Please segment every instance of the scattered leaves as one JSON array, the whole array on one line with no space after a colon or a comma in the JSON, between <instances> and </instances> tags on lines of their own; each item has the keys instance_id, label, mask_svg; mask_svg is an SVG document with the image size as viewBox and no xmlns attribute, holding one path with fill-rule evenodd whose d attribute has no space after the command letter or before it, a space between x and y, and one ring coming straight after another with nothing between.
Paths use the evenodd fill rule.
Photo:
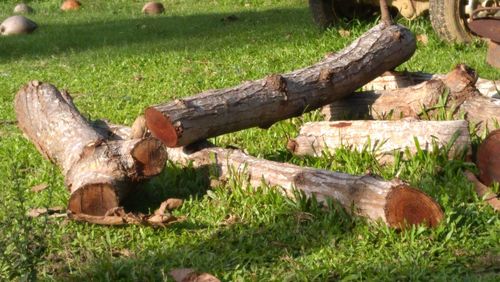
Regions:
<instances>
[{"instance_id":1,"label":"scattered leaves","mask_svg":"<svg viewBox=\"0 0 500 282\"><path fill-rule=\"evenodd\" d=\"M204 273L198 274L195 270L188 268L181 268L177 269L173 269L169 274L173 277L176 282L220 282L220 280L214 276L208 273Z\"/></svg>"}]
</instances>

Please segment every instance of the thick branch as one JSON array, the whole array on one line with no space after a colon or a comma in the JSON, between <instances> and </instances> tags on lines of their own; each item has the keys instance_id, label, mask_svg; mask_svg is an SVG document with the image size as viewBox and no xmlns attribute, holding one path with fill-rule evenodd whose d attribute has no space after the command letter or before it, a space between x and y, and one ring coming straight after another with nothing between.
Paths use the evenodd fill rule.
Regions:
<instances>
[{"instance_id":1,"label":"thick branch","mask_svg":"<svg viewBox=\"0 0 500 282\"><path fill-rule=\"evenodd\" d=\"M448 121L430 121L403 120L399 121L358 121L314 122L306 123L301 127L299 135L295 139L288 141L288 149L297 155L305 155L320 156L325 149L333 151L344 146L348 146L359 151L366 149L373 152L382 162L392 161L395 154L399 154L406 149L415 154L418 150L416 140L420 149L430 151L443 148L450 144L449 153L450 157L469 149L471 145L468 129L468 124L466 120Z\"/></svg>"},{"instance_id":2,"label":"thick branch","mask_svg":"<svg viewBox=\"0 0 500 282\"><path fill-rule=\"evenodd\" d=\"M105 127L89 123L78 111L68 93L59 91L52 85L34 81L24 86L17 94L15 100L15 108L19 125L21 129L43 155L60 167L65 178L66 185L71 194L68 208L74 213L83 213L93 215L102 215L111 208L117 207L134 183L160 173L166 159L166 154L161 143L154 139L140 139L122 140Z\"/></svg>"},{"instance_id":3,"label":"thick branch","mask_svg":"<svg viewBox=\"0 0 500 282\"><path fill-rule=\"evenodd\" d=\"M293 196L294 189L298 189L308 196L314 195L318 200L324 202L328 197L336 200L349 211L353 208L354 213L372 220L380 220L393 227L403 227L405 223L413 224L426 223L431 226L435 226L441 221L443 214L438 204L425 194L408 186L399 180L385 181L371 175L357 176L330 171L310 168L305 168L289 164L275 162L249 156L238 150L225 149L208 146L204 144L195 149L177 148L167 148L169 160L185 164L191 163L196 167L203 167L208 166L216 169L221 178L229 178L235 172L248 174L249 182L256 187L264 182L279 189L288 196Z\"/></svg>"},{"instance_id":4,"label":"thick branch","mask_svg":"<svg viewBox=\"0 0 500 282\"><path fill-rule=\"evenodd\" d=\"M464 115L466 119L474 124L478 124L483 128L493 129L495 122L500 121L500 101L482 96L474 87L477 78L473 70L464 65L460 65L442 79L430 80L417 85L405 88L391 90L363 92L355 94L324 107L322 111L326 119L331 120L351 118L396 119L407 117L419 118L426 109L431 109L436 106L439 99L448 89L449 93L445 108L458 118Z\"/></svg>"},{"instance_id":5,"label":"thick branch","mask_svg":"<svg viewBox=\"0 0 500 282\"><path fill-rule=\"evenodd\" d=\"M266 128L278 121L300 115L304 112L315 109L347 95L381 74L385 71L394 68L411 57L415 50L415 40L409 29L396 25L386 26L380 23L339 53L329 56L317 64L282 75L272 75L264 79L245 83L239 86L227 89L207 91L198 95L151 107L145 110L146 124L153 134L170 147L174 147L189 144L195 141L256 126Z\"/></svg>"}]
</instances>

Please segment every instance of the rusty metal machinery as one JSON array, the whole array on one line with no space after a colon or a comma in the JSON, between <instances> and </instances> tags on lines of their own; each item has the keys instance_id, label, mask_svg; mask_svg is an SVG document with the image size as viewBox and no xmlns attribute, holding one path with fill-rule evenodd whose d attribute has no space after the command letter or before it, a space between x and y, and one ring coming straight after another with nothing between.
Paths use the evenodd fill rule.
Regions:
<instances>
[{"instance_id":1,"label":"rusty metal machinery","mask_svg":"<svg viewBox=\"0 0 500 282\"><path fill-rule=\"evenodd\" d=\"M495 67L500 68L500 7L480 7L471 12L471 17L468 23L468 27L475 35L488 39L488 51L486 61L491 65Z\"/></svg>"}]
</instances>

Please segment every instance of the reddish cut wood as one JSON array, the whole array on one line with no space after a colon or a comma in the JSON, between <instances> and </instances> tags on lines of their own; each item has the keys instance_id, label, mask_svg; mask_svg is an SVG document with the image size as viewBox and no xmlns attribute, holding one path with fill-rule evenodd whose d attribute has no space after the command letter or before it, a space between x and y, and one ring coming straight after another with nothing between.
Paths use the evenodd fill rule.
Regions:
<instances>
[{"instance_id":1,"label":"reddish cut wood","mask_svg":"<svg viewBox=\"0 0 500 282\"><path fill-rule=\"evenodd\" d=\"M276 74L263 79L244 83L232 88L207 91L197 95L150 107L145 110L146 125L152 133L170 147L186 145L196 141L256 126L266 128L278 121L301 115L305 112L321 107L345 96L372 80L386 71L394 68L409 59L415 51L415 39L411 32L403 26L379 24L367 32L357 40L340 52L328 56L317 64L282 75Z\"/></svg>"},{"instance_id":2,"label":"reddish cut wood","mask_svg":"<svg viewBox=\"0 0 500 282\"><path fill-rule=\"evenodd\" d=\"M410 224L426 224L433 227L438 225L443 218L443 214L438 204L426 194L398 180L385 181L375 176L369 175L356 176L332 171L309 168L252 157L238 150L227 149L212 147L207 143L189 148L167 148L169 160L196 167L208 167L217 172L220 178L227 179L239 173L246 175L250 183L255 187L260 186L263 182L291 197L295 195L294 191L299 190L309 197L313 196L323 203L329 198L338 201L347 211L374 221L380 220L390 226L397 228L403 228Z\"/></svg>"},{"instance_id":3,"label":"reddish cut wood","mask_svg":"<svg viewBox=\"0 0 500 282\"><path fill-rule=\"evenodd\" d=\"M65 178L65 183L71 194L69 202L69 210L74 213L83 213L91 215L103 215L110 209L119 206L121 201L134 186L138 182L160 173L164 166L166 154L161 142L153 138L141 138L126 140L122 139L114 130L101 123L91 123L79 113L68 93L59 91L52 85L34 81L24 86L17 94L15 100L15 110L20 128L44 156L60 167Z\"/></svg>"},{"instance_id":4,"label":"reddish cut wood","mask_svg":"<svg viewBox=\"0 0 500 282\"><path fill-rule=\"evenodd\" d=\"M495 182L500 183L500 129L496 129L489 133L488 135L478 148L476 162L480 172L479 177L482 183L488 186L492 185Z\"/></svg>"}]
</instances>

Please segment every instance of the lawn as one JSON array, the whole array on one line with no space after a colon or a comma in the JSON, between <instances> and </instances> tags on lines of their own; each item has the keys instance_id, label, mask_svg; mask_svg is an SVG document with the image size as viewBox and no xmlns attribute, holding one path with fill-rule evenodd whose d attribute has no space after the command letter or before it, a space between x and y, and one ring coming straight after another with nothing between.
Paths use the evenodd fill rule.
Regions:
<instances>
[{"instance_id":1,"label":"lawn","mask_svg":"<svg viewBox=\"0 0 500 282\"><path fill-rule=\"evenodd\" d=\"M35 79L53 84L60 89L68 89L81 112L92 119L105 118L115 123L130 125L146 106L212 89L232 86L273 73L283 73L312 64L329 52L341 49L376 23L376 18L357 20L323 32L314 26L305 0L165 0L166 13L157 17L141 15L142 0L81 1L84 5L80 11L64 13L58 10L60 0L28 1L37 12L30 16L40 28L29 36L0 37L0 180L0 274L1 280L38 279L42 280L151 281L173 280L167 273L174 268L190 268L211 273L225 281L435 280L442 281L465 280L494 281L500 279L500 216L479 199L462 173L465 168L475 170L474 165L461 159L448 160L445 153L420 153L393 165L380 166L369 152L356 152L343 149L320 158L297 158L285 149L287 137L296 135L301 123L322 118L317 112L277 123L267 130L251 129L218 137L211 141L221 146L234 146L245 149L249 154L267 159L356 174L370 171L388 179L397 176L429 194L443 207L445 218L440 226L434 229L417 226L403 232L347 215L337 208L323 209L306 199L288 200L271 187L249 187L238 174L226 183L212 186L202 173L168 162L162 174L140 187L129 208L146 212L154 210L167 197L185 198L185 203L174 215L187 217L184 221L162 229L134 226L120 228L104 227L45 217L27 218L26 212L29 208L67 206L68 194L59 170L42 157L16 126L12 100L23 84ZM426 44L419 42L416 54L397 69L438 73L448 72L458 63L465 63L477 70L481 77L500 80L500 71L485 64L486 45L480 41L465 45L442 43L434 34L427 17L413 21L398 20L417 34L426 34L430 41ZM0 3L0 20L9 17L16 1L7 0ZM49 188L37 193L31 192L31 186L47 184ZM349 30L351 34L340 36L339 29ZM239 19L233 21L223 20L233 14ZM473 137L475 145L485 136Z\"/></svg>"}]
</instances>

